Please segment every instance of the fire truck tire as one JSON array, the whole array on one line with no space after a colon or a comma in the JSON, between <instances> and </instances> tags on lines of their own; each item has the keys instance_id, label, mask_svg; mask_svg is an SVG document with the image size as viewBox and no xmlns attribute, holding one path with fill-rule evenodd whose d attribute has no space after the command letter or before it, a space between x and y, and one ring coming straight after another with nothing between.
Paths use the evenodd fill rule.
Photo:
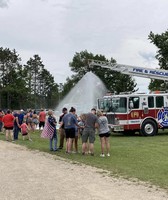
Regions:
<instances>
[{"instance_id":1,"label":"fire truck tire","mask_svg":"<svg viewBox=\"0 0 168 200\"><path fill-rule=\"evenodd\" d=\"M148 119L144 121L141 127L141 134L145 136L153 136L157 134L158 130L157 125L153 120L149 119Z\"/></svg>"}]
</instances>

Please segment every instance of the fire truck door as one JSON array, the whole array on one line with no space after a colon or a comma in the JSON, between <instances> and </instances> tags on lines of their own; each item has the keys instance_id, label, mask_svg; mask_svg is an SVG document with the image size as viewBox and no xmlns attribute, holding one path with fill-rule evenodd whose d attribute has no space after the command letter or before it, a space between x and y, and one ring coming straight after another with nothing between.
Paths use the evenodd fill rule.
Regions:
<instances>
[{"instance_id":1,"label":"fire truck door","mask_svg":"<svg viewBox=\"0 0 168 200\"><path fill-rule=\"evenodd\" d=\"M142 110L141 106L142 107L140 104L140 97L138 96L133 96L129 97L129 114L127 119L129 126L127 128L131 130L136 129L138 129L141 121Z\"/></svg>"},{"instance_id":2,"label":"fire truck door","mask_svg":"<svg viewBox=\"0 0 168 200\"><path fill-rule=\"evenodd\" d=\"M142 118L144 114L148 114L149 112L148 104L148 100L147 96L143 97L142 97L140 101L140 105L142 110Z\"/></svg>"}]
</instances>

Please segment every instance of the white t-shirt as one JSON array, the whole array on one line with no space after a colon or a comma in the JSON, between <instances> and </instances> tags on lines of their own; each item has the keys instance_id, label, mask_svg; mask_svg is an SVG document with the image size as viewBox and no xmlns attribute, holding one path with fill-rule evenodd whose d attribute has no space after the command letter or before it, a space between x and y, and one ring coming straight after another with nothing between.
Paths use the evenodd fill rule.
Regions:
<instances>
[{"instance_id":1,"label":"white t-shirt","mask_svg":"<svg viewBox=\"0 0 168 200\"><path fill-rule=\"evenodd\" d=\"M99 134L101 134L109 132L110 130L108 126L108 121L106 116L101 116L98 118L99 130Z\"/></svg>"}]
</instances>

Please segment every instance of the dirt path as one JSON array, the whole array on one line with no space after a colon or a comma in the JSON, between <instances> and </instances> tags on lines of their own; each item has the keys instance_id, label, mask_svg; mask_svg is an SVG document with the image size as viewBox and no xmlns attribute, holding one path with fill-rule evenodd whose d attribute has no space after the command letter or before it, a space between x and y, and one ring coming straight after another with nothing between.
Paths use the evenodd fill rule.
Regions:
<instances>
[{"instance_id":1,"label":"dirt path","mask_svg":"<svg viewBox=\"0 0 168 200\"><path fill-rule=\"evenodd\" d=\"M48 154L35 151L31 151L21 146L12 143L0 141L0 200L79 200L85 199L90 200L164 200L168 200L168 195L166 192L154 187L151 188L139 183L133 183L125 180L113 178L102 172L101 170L83 165L79 165L67 162L64 160Z\"/></svg>"}]
</instances>

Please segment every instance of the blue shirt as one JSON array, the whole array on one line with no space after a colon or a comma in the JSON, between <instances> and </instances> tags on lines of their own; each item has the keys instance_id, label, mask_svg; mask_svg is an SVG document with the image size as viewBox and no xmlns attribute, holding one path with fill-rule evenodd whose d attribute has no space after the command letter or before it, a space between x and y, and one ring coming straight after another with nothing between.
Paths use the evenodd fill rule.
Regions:
<instances>
[{"instance_id":1,"label":"blue shirt","mask_svg":"<svg viewBox=\"0 0 168 200\"><path fill-rule=\"evenodd\" d=\"M24 115L25 114L21 113L18 115L18 120L20 125L23 123Z\"/></svg>"},{"instance_id":2,"label":"blue shirt","mask_svg":"<svg viewBox=\"0 0 168 200\"><path fill-rule=\"evenodd\" d=\"M66 129L76 128L74 127L76 127L76 123L77 125L78 123L77 119L74 114L70 113L69 113L65 115L64 116L62 120L64 125L65 130Z\"/></svg>"},{"instance_id":3,"label":"blue shirt","mask_svg":"<svg viewBox=\"0 0 168 200\"><path fill-rule=\"evenodd\" d=\"M56 127L56 123L57 123L55 118L53 116L49 116L48 119L48 121L53 128L54 128L54 132L53 137L56 137L56 132L57 134Z\"/></svg>"}]
</instances>

